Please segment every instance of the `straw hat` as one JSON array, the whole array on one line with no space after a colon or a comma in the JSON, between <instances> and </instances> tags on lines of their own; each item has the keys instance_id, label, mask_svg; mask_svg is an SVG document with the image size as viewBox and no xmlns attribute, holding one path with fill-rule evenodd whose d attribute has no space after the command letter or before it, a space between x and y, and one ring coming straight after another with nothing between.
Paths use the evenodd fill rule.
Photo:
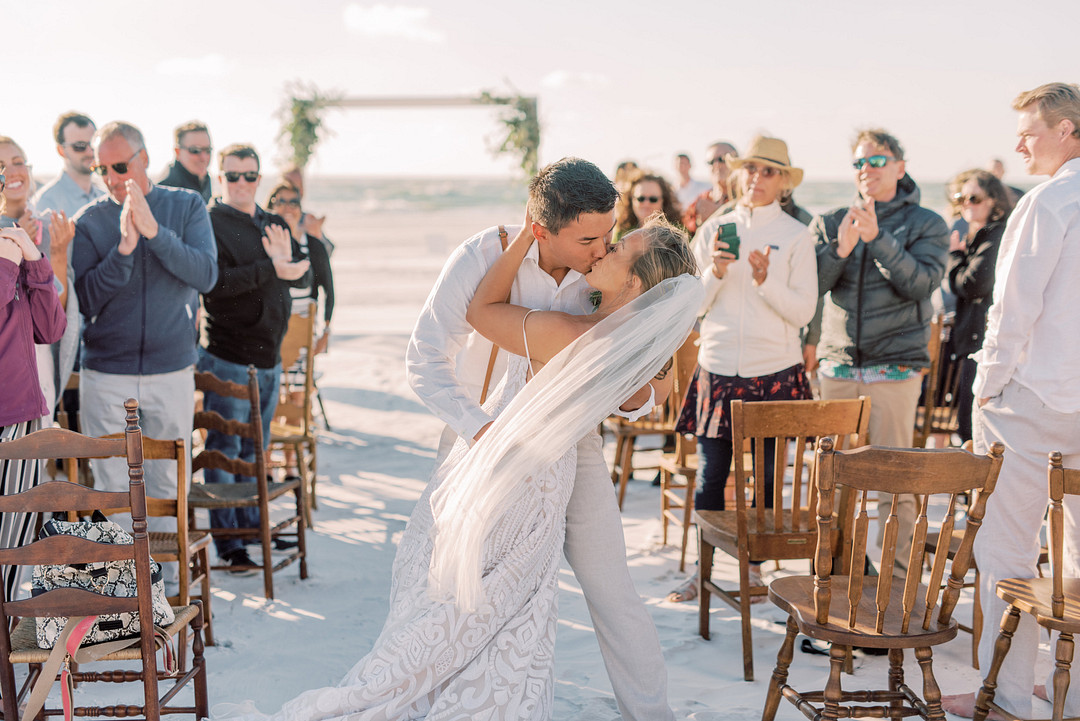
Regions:
<instances>
[{"instance_id":1,"label":"straw hat","mask_svg":"<svg viewBox=\"0 0 1080 721\"><path fill-rule=\"evenodd\" d=\"M733 169L737 169L749 162L767 165L787 171L790 175L793 188L798 186L803 178L803 170L792 166L790 160L786 143L782 140L775 138L758 136L753 141L746 155L741 157L737 157L731 154L726 155L724 159L726 164Z\"/></svg>"}]
</instances>

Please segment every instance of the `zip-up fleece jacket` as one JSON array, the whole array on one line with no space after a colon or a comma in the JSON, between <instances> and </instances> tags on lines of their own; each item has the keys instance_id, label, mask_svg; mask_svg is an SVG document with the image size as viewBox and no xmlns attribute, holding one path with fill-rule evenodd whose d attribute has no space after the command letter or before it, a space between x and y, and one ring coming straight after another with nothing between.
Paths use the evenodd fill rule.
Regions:
<instances>
[{"instance_id":1,"label":"zip-up fleece jacket","mask_svg":"<svg viewBox=\"0 0 1080 721\"><path fill-rule=\"evenodd\" d=\"M311 269L297 281L286 281L279 278L262 242L266 227L275 224L288 231L288 225L282 218L257 206L253 216L223 203L220 198L214 198L209 205L209 213L218 250L219 278L213 289L204 295L206 350L216 357L229 362L243 365L252 364L261 369L274 368L280 361L280 346L288 327L292 304L289 287L308 287L311 283ZM292 240L293 260L300 260L299 244Z\"/></svg>"},{"instance_id":2,"label":"zip-up fleece jacket","mask_svg":"<svg viewBox=\"0 0 1080 721\"><path fill-rule=\"evenodd\" d=\"M160 229L153 240L141 236L134 251L126 256L119 254L121 206L108 195L84 207L75 218L76 230L73 242L73 262L76 291L84 319L82 365L105 374L150 375L176 371L196 363L198 294L212 289L218 274L216 249L206 208L198 195L190 191L154 185L145 198Z\"/></svg>"},{"instance_id":3,"label":"zip-up fleece jacket","mask_svg":"<svg viewBox=\"0 0 1080 721\"><path fill-rule=\"evenodd\" d=\"M817 354L819 358L857 367L888 363L921 368L930 366L927 346L932 309L929 297L943 279L948 248L948 227L939 215L919 205L920 191L910 176L906 175L898 182L897 194L891 201L874 205L880 233L870 244L860 240L847 258L840 258L837 252L838 227L848 208L839 208L817 218L810 227L815 236L820 294L830 293L824 302L821 334Z\"/></svg>"}]
</instances>

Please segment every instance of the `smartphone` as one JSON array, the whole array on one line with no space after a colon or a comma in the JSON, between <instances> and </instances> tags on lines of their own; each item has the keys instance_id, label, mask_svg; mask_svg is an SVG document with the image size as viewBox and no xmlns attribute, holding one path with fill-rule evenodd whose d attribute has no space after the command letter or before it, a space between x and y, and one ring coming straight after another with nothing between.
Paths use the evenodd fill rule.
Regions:
<instances>
[{"instance_id":1,"label":"smartphone","mask_svg":"<svg viewBox=\"0 0 1080 721\"><path fill-rule=\"evenodd\" d=\"M726 250L734 255L737 260L739 257L739 248L740 240L737 234L737 229L735 223L727 223L720 226L717 237L717 243L722 242L728 244Z\"/></svg>"}]
</instances>

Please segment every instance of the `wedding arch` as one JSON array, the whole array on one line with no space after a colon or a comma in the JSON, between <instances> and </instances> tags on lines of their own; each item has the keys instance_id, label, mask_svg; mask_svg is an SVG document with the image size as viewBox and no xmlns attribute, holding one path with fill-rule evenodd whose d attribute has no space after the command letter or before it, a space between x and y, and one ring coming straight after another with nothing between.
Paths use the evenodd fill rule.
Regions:
<instances>
[{"instance_id":1,"label":"wedding arch","mask_svg":"<svg viewBox=\"0 0 1080 721\"><path fill-rule=\"evenodd\" d=\"M279 139L286 148L292 163L299 168L304 168L326 132L323 123L326 111L339 108L426 108L489 105L503 106L499 118L503 133L501 141L492 149L494 153L508 153L516 156L520 167L528 178L537 173L540 130L538 115L538 99L534 96L510 95L496 95L485 90L476 96L350 97L335 93L325 93L309 83L295 82L286 88L289 95L279 111L282 122Z\"/></svg>"}]
</instances>

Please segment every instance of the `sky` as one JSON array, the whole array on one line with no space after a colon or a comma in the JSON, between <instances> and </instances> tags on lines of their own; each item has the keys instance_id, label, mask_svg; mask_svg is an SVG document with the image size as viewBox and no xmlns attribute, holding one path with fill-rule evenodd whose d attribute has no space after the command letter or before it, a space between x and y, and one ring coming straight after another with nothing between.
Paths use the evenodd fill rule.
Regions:
<instances>
[{"instance_id":1,"label":"sky","mask_svg":"<svg viewBox=\"0 0 1080 721\"><path fill-rule=\"evenodd\" d=\"M780 0L734 3L721 0L547 0L538 3L513 0L402 0L398 2L235 0L168 2L113 0L23 0L5 3L6 108L0 130L21 144L38 177L49 178L61 168L50 130L57 115L72 108L88 114L99 124L126 119L145 132L152 169L163 169L173 156L172 128L194 118L208 123L215 148L242 141L255 145L267 166L281 165L279 110L296 82L350 97L478 95L481 91L538 96L542 129L541 164L570 154L590 159L609 173L624 158L669 174L675 152L688 152L702 178L707 144L723 138L744 149L756 132L783 138L808 180L850 179L850 138L856 128L880 125L898 137L906 148L910 175L937 182L996 156L1004 158L1009 180L1025 179L1014 149L1016 117L1009 104L1018 93L1049 81L1080 82L1076 29L1080 23L1080 0L958 2L911 0L889 4L840 0ZM495 107L331 110L325 117L329 135L318 147L308 171L328 175L510 175L518 172L514 158L492 156L500 128Z\"/></svg>"}]
</instances>

